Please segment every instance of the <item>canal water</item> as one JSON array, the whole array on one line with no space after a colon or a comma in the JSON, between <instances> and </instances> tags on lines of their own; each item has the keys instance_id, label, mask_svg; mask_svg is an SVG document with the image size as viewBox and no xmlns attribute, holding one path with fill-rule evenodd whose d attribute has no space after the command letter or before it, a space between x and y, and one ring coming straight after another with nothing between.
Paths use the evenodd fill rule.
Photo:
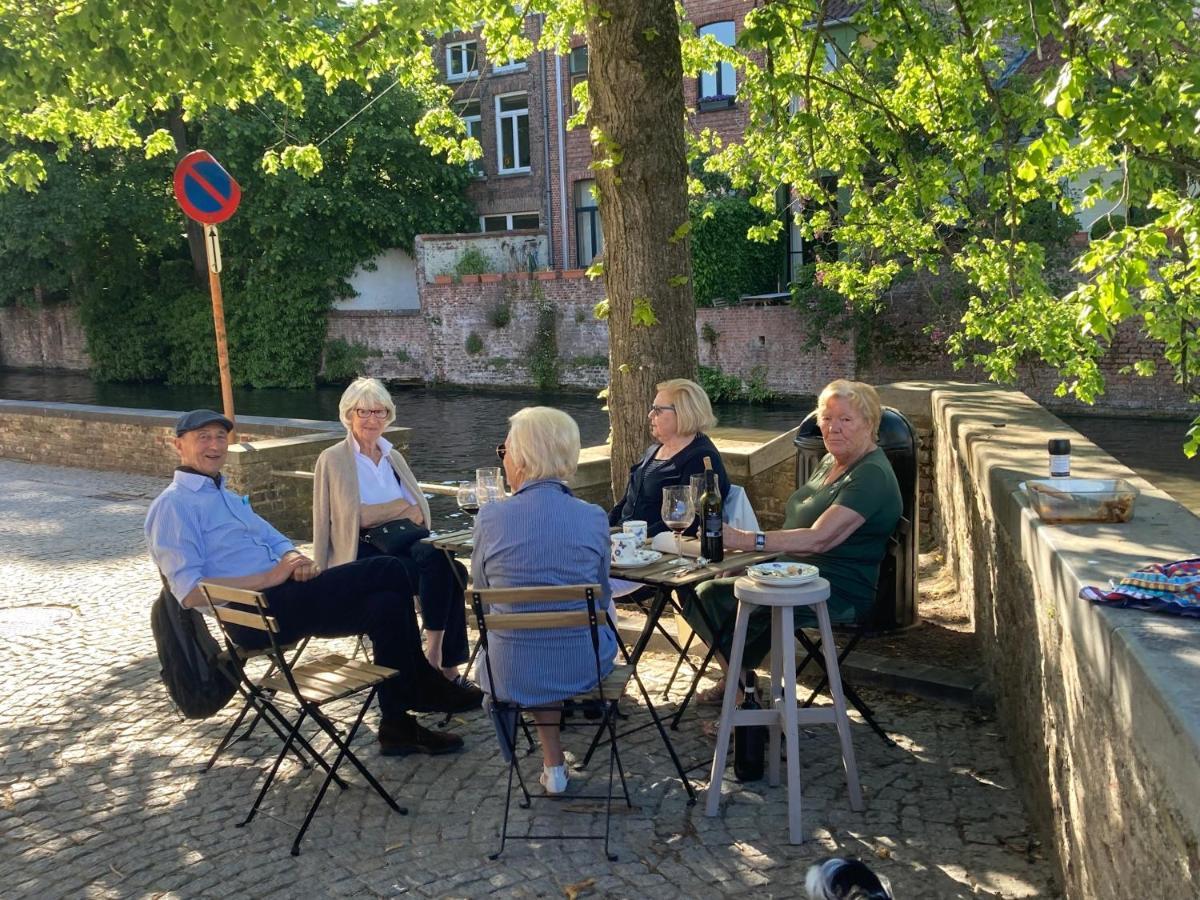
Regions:
<instances>
[{"instance_id":1,"label":"canal water","mask_svg":"<svg viewBox=\"0 0 1200 900\"><path fill-rule=\"evenodd\" d=\"M586 393L546 393L438 387L402 387L393 390L400 424L413 428L409 459L418 477L427 481L449 481L469 476L477 466L495 464L492 449L505 435L507 417L524 405L554 405L570 413L579 424L584 446L605 442L609 423L600 401ZM1181 452L1188 421L1066 415L1064 421L1200 516L1200 456L1189 460ZM0 370L0 398L82 403L122 407L178 410L201 407L221 408L216 387L96 384L84 375L35 373ZM308 390L235 390L235 409L247 415L292 417L336 421L341 387L325 387ZM716 408L720 424L781 432L796 426L813 406L810 400L790 400L769 406L723 405Z\"/></svg>"},{"instance_id":2,"label":"canal water","mask_svg":"<svg viewBox=\"0 0 1200 900\"><path fill-rule=\"evenodd\" d=\"M564 410L578 422L584 447L606 442L610 425L602 403L591 393L540 393L534 390L517 391L405 386L391 390L397 409L397 424L413 428L408 459L417 477L425 481L447 481L472 476L477 466L497 465L493 449L506 435L508 416L528 405L550 405ZM84 375L32 373L0 370L0 398L76 403L146 409L180 410L205 407L221 409L220 393L217 387L97 384ZM310 390L235 390L234 404L238 414L338 421L338 404L343 387L321 387ZM718 405L715 410L721 425L782 432L796 426L813 407L813 400L789 400L768 406Z\"/></svg>"}]
</instances>

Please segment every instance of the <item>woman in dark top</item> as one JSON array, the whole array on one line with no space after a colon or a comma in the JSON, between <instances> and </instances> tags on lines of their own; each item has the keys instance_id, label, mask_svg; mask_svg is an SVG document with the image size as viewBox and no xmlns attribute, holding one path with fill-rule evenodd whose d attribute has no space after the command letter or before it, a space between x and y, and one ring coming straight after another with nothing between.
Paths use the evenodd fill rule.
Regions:
<instances>
[{"instance_id":1,"label":"woman in dark top","mask_svg":"<svg viewBox=\"0 0 1200 900\"><path fill-rule=\"evenodd\" d=\"M716 420L706 393L697 383L686 379L673 379L657 384L657 391L648 415L652 444L640 462L631 469L626 494L609 513L609 525L618 525L629 520L645 520L650 537L668 529L662 520L662 488L669 485L688 485L691 477L704 471L704 458L708 457L718 476L722 498L728 497L729 483L719 452L702 430L715 426ZM687 533L695 533L694 524Z\"/></svg>"}]
</instances>

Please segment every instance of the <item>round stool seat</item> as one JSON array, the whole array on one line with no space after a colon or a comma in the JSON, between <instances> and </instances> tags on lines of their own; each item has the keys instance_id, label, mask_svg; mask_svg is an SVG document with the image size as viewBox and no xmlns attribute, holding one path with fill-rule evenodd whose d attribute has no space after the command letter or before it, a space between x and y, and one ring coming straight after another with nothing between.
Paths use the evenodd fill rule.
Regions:
<instances>
[{"instance_id":1,"label":"round stool seat","mask_svg":"<svg viewBox=\"0 0 1200 900\"><path fill-rule=\"evenodd\" d=\"M807 606L827 601L830 595L830 586L828 581L821 577L817 577L803 584L791 586L779 586L766 584L746 576L741 576L734 582L734 595L738 600L760 606L777 607L788 607Z\"/></svg>"}]
</instances>

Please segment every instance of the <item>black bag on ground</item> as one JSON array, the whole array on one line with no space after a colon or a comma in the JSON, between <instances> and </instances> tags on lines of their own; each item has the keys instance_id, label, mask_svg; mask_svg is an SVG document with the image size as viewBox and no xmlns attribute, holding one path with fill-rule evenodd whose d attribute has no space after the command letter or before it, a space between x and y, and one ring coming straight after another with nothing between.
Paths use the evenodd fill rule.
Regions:
<instances>
[{"instance_id":1,"label":"black bag on ground","mask_svg":"<svg viewBox=\"0 0 1200 900\"><path fill-rule=\"evenodd\" d=\"M208 629L199 610L183 608L165 586L152 606L150 618L161 667L160 676L174 704L187 719L201 719L210 717L224 708L237 690L234 679L223 671L219 660L220 648Z\"/></svg>"},{"instance_id":2,"label":"black bag on ground","mask_svg":"<svg viewBox=\"0 0 1200 900\"><path fill-rule=\"evenodd\" d=\"M404 518L384 523L365 530L362 537L380 552L387 555L403 555L416 543L430 535L429 530Z\"/></svg>"}]
</instances>

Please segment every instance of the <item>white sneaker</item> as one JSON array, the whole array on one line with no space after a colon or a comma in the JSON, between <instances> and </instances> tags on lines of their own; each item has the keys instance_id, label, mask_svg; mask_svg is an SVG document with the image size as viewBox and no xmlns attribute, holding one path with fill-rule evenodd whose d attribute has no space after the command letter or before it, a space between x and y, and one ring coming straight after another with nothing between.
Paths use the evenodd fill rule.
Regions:
<instances>
[{"instance_id":1,"label":"white sneaker","mask_svg":"<svg viewBox=\"0 0 1200 900\"><path fill-rule=\"evenodd\" d=\"M564 793L568 785L568 777L565 763L557 766L544 766L539 780L548 795L556 795Z\"/></svg>"}]
</instances>

